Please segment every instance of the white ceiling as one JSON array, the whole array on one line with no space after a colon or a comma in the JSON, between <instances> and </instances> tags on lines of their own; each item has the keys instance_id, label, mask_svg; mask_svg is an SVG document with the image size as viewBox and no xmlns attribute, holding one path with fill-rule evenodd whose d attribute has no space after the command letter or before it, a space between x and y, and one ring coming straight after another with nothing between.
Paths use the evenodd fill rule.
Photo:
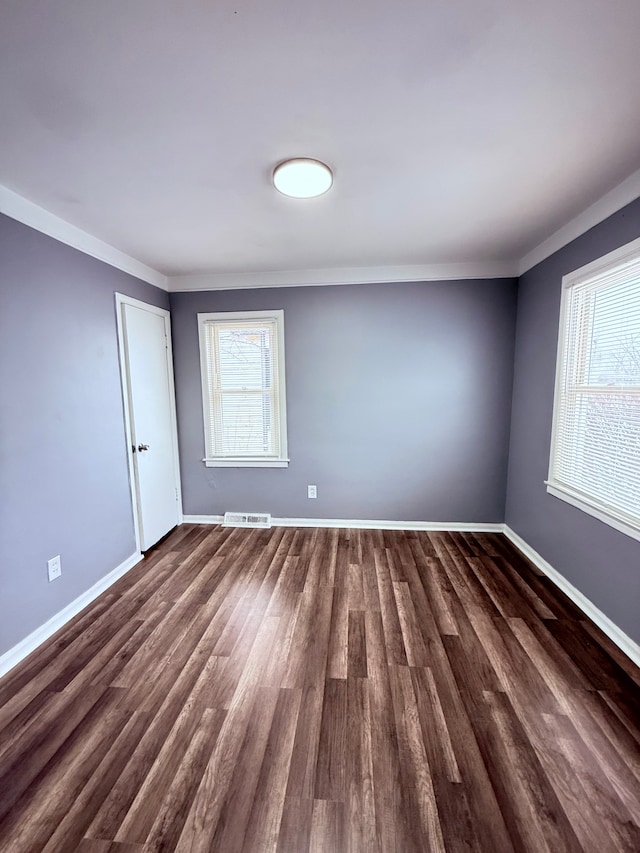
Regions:
<instances>
[{"instance_id":1,"label":"white ceiling","mask_svg":"<svg viewBox=\"0 0 640 853\"><path fill-rule=\"evenodd\" d=\"M640 1L632 0L329 0L314 3L301 0L140 0L112 5L101 0L4 0L0 6L0 184L165 275L236 274L289 270L417 265L511 264L640 167ZM320 199L299 201L280 196L269 183L273 165L292 155L321 158L335 169L335 187Z\"/></svg>"}]
</instances>

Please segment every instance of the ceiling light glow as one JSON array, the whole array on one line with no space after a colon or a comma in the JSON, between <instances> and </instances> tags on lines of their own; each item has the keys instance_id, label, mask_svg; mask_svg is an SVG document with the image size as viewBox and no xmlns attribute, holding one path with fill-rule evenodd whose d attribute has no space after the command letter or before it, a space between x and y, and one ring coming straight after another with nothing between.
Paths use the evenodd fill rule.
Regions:
<instances>
[{"instance_id":1,"label":"ceiling light glow","mask_svg":"<svg viewBox=\"0 0 640 853\"><path fill-rule=\"evenodd\" d=\"M275 169L273 175L273 183L277 190L283 194L295 198L311 198L319 196L327 192L333 184L333 175L331 169L325 164L317 160L306 158L295 158L279 164Z\"/></svg>"}]
</instances>

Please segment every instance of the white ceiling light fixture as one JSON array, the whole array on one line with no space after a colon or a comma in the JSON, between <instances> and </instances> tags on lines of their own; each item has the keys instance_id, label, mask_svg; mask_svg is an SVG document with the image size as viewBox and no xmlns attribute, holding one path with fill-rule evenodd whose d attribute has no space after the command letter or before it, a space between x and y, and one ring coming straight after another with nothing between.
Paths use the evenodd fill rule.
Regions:
<instances>
[{"instance_id":1,"label":"white ceiling light fixture","mask_svg":"<svg viewBox=\"0 0 640 853\"><path fill-rule=\"evenodd\" d=\"M273 175L273 184L279 192L292 198L313 198L325 194L333 185L333 173L327 165L318 160L307 158L295 158L280 163L275 169Z\"/></svg>"}]
</instances>

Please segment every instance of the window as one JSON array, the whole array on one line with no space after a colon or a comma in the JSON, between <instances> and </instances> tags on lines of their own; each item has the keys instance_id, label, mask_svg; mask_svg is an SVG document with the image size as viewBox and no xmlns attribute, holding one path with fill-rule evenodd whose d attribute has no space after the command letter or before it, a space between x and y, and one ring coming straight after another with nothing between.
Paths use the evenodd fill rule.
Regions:
<instances>
[{"instance_id":1,"label":"window","mask_svg":"<svg viewBox=\"0 0 640 853\"><path fill-rule=\"evenodd\" d=\"M243 467L284 467L288 466L286 428L283 311L253 311L251 312L198 314L201 362L206 458L202 461L208 466Z\"/></svg>"},{"instance_id":2,"label":"window","mask_svg":"<svg viewBox=\"0 0 640 853\"><path fill-rule=\"evenodd\" d=\"M558 359L548 491L631 536L640 540L640 239L563 278Z\"/></svg>"}]
</instances>

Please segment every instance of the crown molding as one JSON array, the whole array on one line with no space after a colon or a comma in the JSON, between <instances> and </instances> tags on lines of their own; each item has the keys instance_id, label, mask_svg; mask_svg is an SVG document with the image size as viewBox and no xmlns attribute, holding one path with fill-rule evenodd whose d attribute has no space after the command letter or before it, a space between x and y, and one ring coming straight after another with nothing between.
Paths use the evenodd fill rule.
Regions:
<instances>
[{"instance_id":1,"label":"crown molding","mask_svg":"<svg viewBox=\"0 0 640 853\"><path fill-rule=\"evenodd\" d=\"M30 227L67 245L164 290L168 290L167 277L159 272L46 210L5 187L0 184L0 212Z\"/></svg>"},{"instance_id":2,"label":"crown molding","mask_svg":"<svg viewBox=\"0 0 640 853\"><path fill-rule=\"evenodd\" d=\"M519 264L518 275L522 275L530 269L628 204L640 197L640 170L633 174L529 252L521 259Z\"/></svg>"},{"instance_id":3,"label":"crown molding","mask_svg":"<svg viewBox=\"0 0 640 853\"><path fill-rule=\"evenodd\" d=\"M255 272L221 273L208 273L168 277L169 292L202 291L285 287L339 285L472 279L517 277L517 264L513 262L434 264L314 269Z\"/></svg>"},{"instance_id":4,"label":"crown molding","mask_svg":"<svg viewBox=\"0 0 640 853\"><path fill-rule=\"evenodd\" d=\"M640 196L640 170L633 174L529 252L519 261L506 261L333 268L271 271L207 273L167 276L66 221L0 184L0 212L80 251L166 291L175 292L382 283L501 278L518 277Z\"/></svg>"}]
</instances>

